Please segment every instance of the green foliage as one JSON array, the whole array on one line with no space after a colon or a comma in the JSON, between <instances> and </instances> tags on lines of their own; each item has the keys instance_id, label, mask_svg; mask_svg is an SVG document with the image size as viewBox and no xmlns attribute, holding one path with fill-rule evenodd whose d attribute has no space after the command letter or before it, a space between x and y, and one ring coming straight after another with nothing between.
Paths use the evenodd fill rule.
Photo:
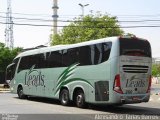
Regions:
<instances>
[{"instance_id":1,"label":"green foliage","mask_svg":"<svg viewBox=\"0 0 160 120\"><path fill-rule=\"evenodd\" d=\"M78 43L80 42L92 40L107 37L114 36L118 36L123 34L124 33L123 30L121 30L116 19L116 17L110 17L107 15L98 15L92 16L94 15L89 15L82 18L77 18L71 23L66 27L64 27L60 33L55 35L52 37L52 41L51 45L65 44L69 44Z\"/></svg>"},{"instance_id":2,"label":"green foliage","mask_svg":"<svg viewBox=\"0 0 160 120\"><path fill-rule=\"evenodd\" d=\"M23 49L20 48L16 48L12 50L8 49L10 48L4 47L6 46L2 43L0 43L0 72L5 72L7 65L9 65L12 61L14 58L18 53L19 52Z\"/></svg>"},{"instance_id":3,"label":"green foliage","mask_svg":"<svg viewBox=\"0 0 160 120\"><path fill-rule=\"evenodd\" d=\"M152 76L156 77L160 76L160 64L153 64L152 67Z\"/></svg>"}]
</instances>

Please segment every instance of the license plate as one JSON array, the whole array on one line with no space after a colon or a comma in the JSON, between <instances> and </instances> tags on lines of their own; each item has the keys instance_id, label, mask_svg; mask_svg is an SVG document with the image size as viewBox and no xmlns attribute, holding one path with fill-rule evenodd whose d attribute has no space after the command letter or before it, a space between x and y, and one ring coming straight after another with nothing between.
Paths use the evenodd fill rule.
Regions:
<instances>
[{"instance_id":1,"label":"license plate","mask_svg":"<svg viewBox=\"0 0 160 120\"><path fill-rule=\"evenodd\" d=\"M139 97L135 96L131 98L134 100L139 100Z\"/></svg>"}]
</instances>

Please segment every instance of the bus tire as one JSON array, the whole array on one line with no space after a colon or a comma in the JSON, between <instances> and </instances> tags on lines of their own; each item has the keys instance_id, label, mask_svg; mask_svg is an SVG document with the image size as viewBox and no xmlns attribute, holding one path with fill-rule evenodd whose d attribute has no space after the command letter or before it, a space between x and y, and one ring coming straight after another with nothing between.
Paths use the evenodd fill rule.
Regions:
<instances>
[{"instance_id":1,"label":"bus tire","mask_svg":"<svg viewBox=\"0 0 160 120\"><path fill-rule=\"evenodd\" d=\"M24 95L23 90L23 88L22 87L18 87L17 93L20 100L21 99L25 99L26 97L26 95Z\"/></svg>"},{"instance_id":2,"label":"bus tire","mask_svg":"<svg viewBox=\"0 0 160 120\"><path fill-rule=\"evenodd\" d=\"M85 108L86 106L84 92L82 90L78 90L76 93L75 99L75 103L77 107L81 108Z\"/></svg>"},{"instance_id":3,"label":"bus tire","mask_svg":"<svg viewBox=\"0 0 160 120\"><path fill-rule=\"evenodd\" d=\"M69 91L67 89L63 89L60 93L60 101L63 106L68 106L70 102L69 95Z\"/></svg>"}]
</instances>

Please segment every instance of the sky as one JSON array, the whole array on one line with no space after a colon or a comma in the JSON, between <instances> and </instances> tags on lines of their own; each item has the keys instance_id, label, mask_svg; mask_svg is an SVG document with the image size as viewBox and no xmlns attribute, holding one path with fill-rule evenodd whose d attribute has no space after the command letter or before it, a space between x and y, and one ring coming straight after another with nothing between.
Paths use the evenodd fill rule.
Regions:
<instances>
[{"instance_id":1,"label":"sky","mask_svg":"<svg viewBox=\"0 0 160 120\"><path fill-rule=\"evenodd\" d=\"M81 7L77 4L81 3L82 5L90 4L84 8L84 15L92 14L90 13L95 14L97 11L103 14L107 14L111 16L117 16L118 21L123 21L119 24L123 27L126 26L159 26L159 27L146 27L126 28L122 28L126 33L130 33L134 34L138 37L147 39L151 43L152 51L152 56L160 58L160 20L160 0L58 0L58 8L59 6L58 13L59 17L58 20L72 20L76 17L79 17L82 13ZM48 25L52 25L52 16L53 12L52 10L53 0L11 0L12 8L12 15L14 23L23 24L29 24ZM46 45L49 41L52 27L48 26L48 27L44 26L42 27L22 25L14 25L13 28L14 42L14 46L17 47L29 48L34 47L41 45ZM5 29L6 25L2 24L1 23L5 23L6 19L5 19L7 8L7 0L0 0L0 43L1 42L5 43ZM66 25L66 23L62 22L58 22L58 26ZM30 20L28 19L44 19L48 21ZM126 21L140 21L138 22L124 22ZM59 32L63 27L58 27Z\"/></svg>"}]
</instances>

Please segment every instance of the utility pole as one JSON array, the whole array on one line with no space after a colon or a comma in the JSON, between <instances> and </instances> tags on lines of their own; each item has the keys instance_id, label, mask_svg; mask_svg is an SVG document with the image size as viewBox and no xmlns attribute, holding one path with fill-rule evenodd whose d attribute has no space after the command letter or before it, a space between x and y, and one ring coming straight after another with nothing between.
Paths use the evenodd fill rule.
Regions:
<instances>
[{"instance_id":1,"label":"utility pole","mask_svg":"<svg viewBox=\"0 0 160 120\"><path fill-rule=\"evenodd\" d=\"M59 0L53 0L53 5L52 10L53 8L53 13L52 17L53 19L53 35L56 34L57 34L57 25L58 13L57 12L59 8L58 6L58 2L57 1Z\"/></svg>"},{"instance_id":2,"label":"utility pole","mask_svg":"<svg viewBox=\"0 0 160 120\"><path fill-rule=\"evenodd\" d=\"M5 36L5 43L6 47L10 47L8 48L13 49L14 45L13 32L13 26L12 13L11 4L11 0L7 0L7 8L6 17L6 21Z\"/></svg>"},{"instance_id":3,"label":"utility pole","mask_svg":"<svg viewBox=\"0 0 160 120\"><path fill-rule=\"evenodd\" d=\"M57 34L57 25L58 13L57 13L59 8L58 5L58 0L53 0L53 8L52 6L53 12L53 16L52 14L53 22L53 30L52 37L53 36L56 34ZM50 44L51 42L53 38L53 37L52 38L51 40L50 38Z\"/></svg>"},{"instance_id":4,"label":"utility pole","mask_svg":"<svg viewBox=\"0 0 160 120\"><path fill-rule=\"evenodd\" d=\"M80 3L77 5L81 5L80 6L82 10L82 17L84 17L84 7L88 6L90 4L86 4L84 5Z\"/></svg>"}]
</instances>

